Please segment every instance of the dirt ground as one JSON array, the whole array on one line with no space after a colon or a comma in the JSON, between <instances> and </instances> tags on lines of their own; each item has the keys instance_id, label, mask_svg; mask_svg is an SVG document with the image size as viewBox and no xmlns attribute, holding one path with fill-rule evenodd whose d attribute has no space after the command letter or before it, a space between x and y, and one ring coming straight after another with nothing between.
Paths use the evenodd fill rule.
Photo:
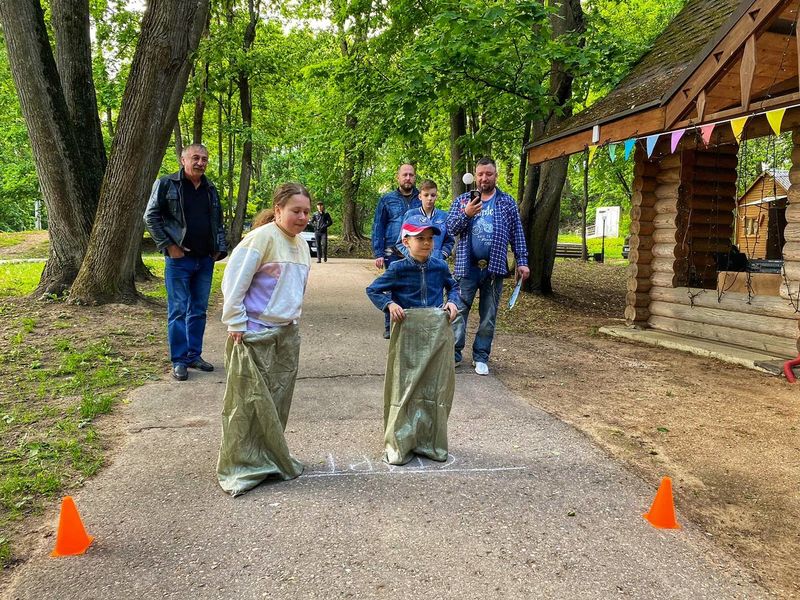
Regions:
<instances>
[{"instance_id":1,"label":"dirt ground","mask_svg":"<svg viewBox=\"0 0 800 600\"><path fill-rule=\"evenodd\" d=\"M680 518L695 522L718 544L731 552L742 564L751 568L761 584L781 598L800 598L800 579L797 568L800 545L800 416L799 387L788 384L785 380L734 366L665 349L612 339L597 333L598 326L619 322L624 308L624 264L584 264L574 259L556 264L554 286L558 293L552 298L522 296L513 311L502 310L492 358L494 373L516 392L585 433L603 449L628 465L656 488L662 475L672 476ZM66 311L80 321L81 336L92 337L119 326L132 329L131 320L139 311L103 311L102 319L84 319L83 308L48 306L38 309L30 300L8 300L6 316L35 311L43 330L48 318L63 318ZM149 323L128 351L161 359L164 341ZM115 414L103 417L98 426L106 442L115 442ZM39 528L42 517L32 514L27 530ZM0 389L12 384L0 370ZM142 310L142 319L152 320L150 311ZM0 352L9 341L1 339Z\"/></svg>"},{"instance_id":2,"label":"dirt ground","mask_svg":"<svg viewBox=\"0 0 800 600\"><path fill-rule=\"evenodd\" d=\"M751 568L761 584L782 598L800 598L798 563L800 540L800 389L777 377L685 353L609 338L596 332L599 326L619 322L624 308L624 265L584 265L577 261L564 261L557 264L553 285L559 293L553 298L524 297L511 312L503 311L500 324L507 333L497 336L492 356L497 374L509 387L543 409L581 430L610 454L628 464L656 489L662 475L672 477L677 507L681 517L695 522L718 544L730 550L741 563Z\"/></svg>"},{"instance_id":3,"label":"dirt ground","mask_svg":"<svg viewBox=\"0 0 800 600\"><path fill-rule=\"evenodd\" d=\"M27 232L20 243L5 247L0 252L0 258L6 260L17 259L36 258L46 256L49 245L49 238L46 231L37 231L35 232Z\"/></svg>"}]
</instances>

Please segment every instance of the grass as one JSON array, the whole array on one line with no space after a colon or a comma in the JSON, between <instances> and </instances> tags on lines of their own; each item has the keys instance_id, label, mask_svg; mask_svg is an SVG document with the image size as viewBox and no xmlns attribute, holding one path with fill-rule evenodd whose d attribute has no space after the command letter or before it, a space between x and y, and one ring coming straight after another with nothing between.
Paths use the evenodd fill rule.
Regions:
<instances>
[{"instance_id":1,"label":"grass","mask_svg":"<svg viewBox=\"0 0 800 600\"><path fill-rule=\"evenodd\" d=\"M0 258L7 259L42 259L47 257L49 250L49 240L47 236L47 231L29 231L5 233L0 232Z\"/></svg>"},{"instance_id":2,"label":"grass","mask_svg":"<svg viewBox=\"0 0 800 600\"><path fill-rule=\"evenodd\" d=\"M147 296L153 298L166 300L166 289L163 283L165 264L164 260L156 257L143 256L143 262L159 280L160 284L156 286L149 286L140 290ZM225 268L225 264L221 263L215 263L211 289L212 298L221 292L221 283Z\"/></svg>"},{"instance_id":3,"label":"grass","mask_svg":"<svg viewBox=\"0 0 800 600\"><path fill-rule=\"evenodd\" d=\"M613 259L622 259L622 247L624 243L624 238L607 238L605 240L605 256L606 260ZM590 257L596 253L600 253L603 243L601 238L587 239L587 247ZM558 238L558 243L581 243L581 235L571 235L561 234Z\"/></svg>"},{"instance_id":4,"label":"grass","mask_svg":"<svg viewBox=\"0 0 800 600\"><path fill-rule=\"evenodd\" d=\"M6 263L0 265L0 297L18 297L30 295L37 286L45 263ZM154 298L166 300L166 290L163 283L164 267L164 261L156 256L145 256L143 260L146 266L160 279L157 284L144 285L141 290L144 295ZM212 281L212 294L219 292L221 284L222 275L224 271L224 264L217 263L215 266L214 277Z\"/></svg>"},{"instance_id":5,"label":"grass","mask_svg":"<svg viewBox=\"0 0 800 600\"><path fill-rule=\"evenodd\" d=\"M0 297L14 297L25 296L33 292L38 284L44 266L44 262L39 263L10 263L0 264Z\"/></svg>"},{"instance_id":6,"label":"grass","mask_svg":"<svg viewBox=\"0 0 800 600\"><path fill-rule=\"evenodd\" d=\"M97 419L115 410L129 390L159 376L167 363L164 318L164 310L147 306L86 308L70 306L58 301L40 302L26 297L37 285L44 263L12 263L0 265L0 439L3 450L0 460L0 567L14 563L14 539L25 527L26 520L55 505L58 498L76 488L103 467L110 434L98 426ZM160 278L139 286L140 290L150 297L164 299L166 295L163 279L164 261L157 257L145 257L145 263ZM212 299L219 294L224 265L216 264L212 284Z\"/></svg>"},{"instance_id":7,"label":"grass","mask_svg":"<svg viewBox=\"0 0 800 600\"><path fill-rule=\"evenodd\" d=\"M108 439L97 427L97 419L113 410L128 390L156 377L163 366L157 359L140 360L139 356L152 356L152 344L163 345L163 320L146 309L132 308L128 314L107 310L105 314L88 316L84 308L66 306L58 302L37 303L27 298L0 303L4 321L0 344L0 444L4 449L0 464L0 532L0 565L4 566L14 561L13 535L4 535L8 531L19 531L25 518L40 514L63 494L79 486L103 466Z\"/></svg>"},{"instance_id":8,"label":"grass","mask_svg":"<svg viewBox=\"0 0 800 600\"><path fill-rule=\"evenodd\" d=\"M26 236L26 232L18 232L8 233L0 232L0 249L8 247L17 245L23 242Z\"/></svg>"}]
</instances>

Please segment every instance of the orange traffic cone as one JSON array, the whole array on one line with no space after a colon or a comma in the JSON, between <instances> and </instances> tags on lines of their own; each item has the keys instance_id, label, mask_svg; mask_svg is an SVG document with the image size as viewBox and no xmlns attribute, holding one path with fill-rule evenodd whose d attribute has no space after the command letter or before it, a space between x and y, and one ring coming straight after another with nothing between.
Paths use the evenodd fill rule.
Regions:
<instances>
[{"instance_id":1,"label":"orange traffic cone","mask_svg":"<svg viewBox=\"0 0 800 600\"><path fill-rule=\"evenodd\" d=\"M665 529L679 529L680 527L676 519L673 498L671 478L667 477L663 477L657 493L648 513L643 515L653 527Z\"/></svg>"},{"instance_id":2,"label":"orange traffic cone","mask_svg":"<svg viewBox=\"0 0 800 600\"><path fill-rule=\"evenodd\" d=\"M68 496L63 499L62 503L56 542L55 548L51 554L54 557L76 555L84 553L93 540L92 536L87 535L72 497Z\"/></svg>"}]
</instances>

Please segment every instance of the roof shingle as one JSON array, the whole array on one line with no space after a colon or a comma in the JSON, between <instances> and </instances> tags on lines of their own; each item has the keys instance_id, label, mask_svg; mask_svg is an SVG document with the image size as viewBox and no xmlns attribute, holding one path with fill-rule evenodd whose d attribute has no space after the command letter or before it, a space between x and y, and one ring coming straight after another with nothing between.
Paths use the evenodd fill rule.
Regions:
<instances>
[{"instance_id":1,"label":"roof shingle","mask_svg":"<svg viewBox=\"0 0 800 600\"><path fill-rule=\"evenodd\" d=\"M680 83L681 77L698 58L704 58L711 49L701 53L707 45L716 45L736 20L731 16L753 3L752 0L689 0L683 9L657 38L652 49L643 56L624 79L606 96L591 106L567 120L547 137L551 139L584 127L607 121L650 104L660 104L667 100L664 96Z\"/></svg>"}]
</instances>

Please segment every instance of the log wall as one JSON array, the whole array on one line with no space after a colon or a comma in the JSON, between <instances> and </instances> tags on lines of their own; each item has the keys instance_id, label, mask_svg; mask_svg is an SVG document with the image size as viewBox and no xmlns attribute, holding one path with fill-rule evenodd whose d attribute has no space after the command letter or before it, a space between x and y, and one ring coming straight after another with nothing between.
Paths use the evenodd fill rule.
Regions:
<instances>
[{"instance_id":1,"label":"log wall","mask_svg":"<svg viewBox=\"0 0 800 600\"><path fill-rule=\"evenodd\" d=\"M652 264L653 258L652 249L654 244L653 235L655 231L654 219L658 216L655 205L657 199L655 193L657 185L656 176L660 170L657 161L647 159L645 150L637 143L635 150L635 161L632 196L629 263L625 314L626 322L629 326L646 327L649 316L648 308L650 301L648 293L651 286Z\"/></svg>"},{"instance_id":2,"label":"log wall","mask_svg":"<svg viewBox=\"0 0 800 600\"><path fill-rule=\"evenodd\" d=\"M784 256L789 257L786 271L796 279L783 291L783 296L752 296L742 293L717 293L717 253L729 251L733 233L736 187L737 147L730 145L708 149L700 148L683 150L658 160L647 160L644 152L637 147L632 214L630 268L625 316L627 323L755 349L785 357L796 356L798 347L798 312L787 298L791 292L796 300L800 291L800 136L796 135L793 159L798 166L790 172L796 210L787 211L787 235Z\"/></svg>"},{"instance_id":3,"label":"log wall","mask_svg":"<svg viewBox=\"0 0 800 600\"><path fill-rule=\"evenodd\" d=\"M784 231L785 243L783 247L784 275L784 282L780 289L780 296L788 301L796 308L800 308L800 130L795 129L792 134L793 146L791 157L792 165L789 172L790 187L787 193L787 204L785 215L787 223ZM800 354L800 343L797 343L795 350Z\"/></svg>"},{"instance_id":4,"label":"log wall","mask_svg":"<svg viewBox=\"0 0 800 600\"><path fill-rule=\"evenodd\" d=\"M736 183L737 145L724 145L706 149L700 148L683 152L684 165L681 192L683 202L681 209L685 214L686 225L685 250L687 258L686 277L680 280L680 284L707 289L717 289L717 253L729 253L734 232L734 212L737 194Z\"/></svg>"}]
</instances>

